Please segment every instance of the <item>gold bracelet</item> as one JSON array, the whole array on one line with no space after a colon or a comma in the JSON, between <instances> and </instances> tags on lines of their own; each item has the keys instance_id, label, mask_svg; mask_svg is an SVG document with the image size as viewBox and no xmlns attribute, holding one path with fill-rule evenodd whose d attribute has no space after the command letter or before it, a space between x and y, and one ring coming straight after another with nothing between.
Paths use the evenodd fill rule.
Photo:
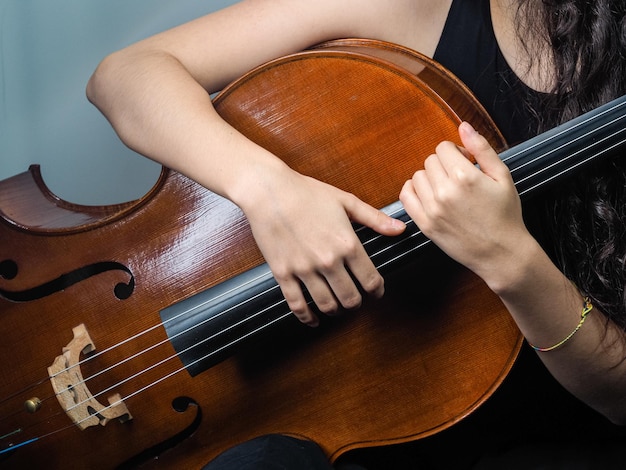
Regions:
<instances>
[{"instance_id":1,"label":"gold bracelet","mask_svg":"<svg viewBox=\"0 0 626 470\"><path fill-rule=\"evenodd\" d=\"M586 318L588 313L594 308L588 296L584 298L583 307L581 313L581 318L578 324L572 332L561 341L552 346L543 348L535 346L528 342L531 347L536 351L543 352L551 351L556 349L560 347L573 337L576 332L580 329L584 322Z\"/></svg>"}]
</instances>

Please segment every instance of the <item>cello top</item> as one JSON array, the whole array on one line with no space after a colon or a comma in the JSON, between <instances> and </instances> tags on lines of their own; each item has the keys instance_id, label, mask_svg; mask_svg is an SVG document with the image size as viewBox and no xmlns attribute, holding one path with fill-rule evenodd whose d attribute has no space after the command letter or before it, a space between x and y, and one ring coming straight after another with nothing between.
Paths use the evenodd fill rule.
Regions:
<instances>
[{"instance_id":1,"label":"cello top","mask_svg":"<svg viewBox=\"0 0 626 470\"><path fill-rule=\"evenodd\" d=\"M182 396L194 398L201 421L196 430L158 458L161 466L194 468L233 444L262 433L281 432L315 439L333 459L349 449L418 439L447 428L480 406L505 378L521 346L519 331L497 297L474 275L445 260L415 268L399 282L389 282L386 298L334 319L315 332L298 324L298 331L270 338L279 355L264 347L228 359L192 378L183 370L163 327L158 312L263 262L242 213L234 205L174 172L164 171L155 187L141 200L103 208L77 206L57 200L41 183L37 170L2 183L2 211L0 263L10 258L18 274L0 280L0 292L41 292L33 288L87 265L105 268L73 284L17 303L0 297L5 339L0 345L2 359L16 355L28 359L19 367L2 368L9 380L0 385L0 398L17 397L0 403L0 416L10 416L23 399L14 393L43 378L36 373L50 365L68 343L73 328L84 323L99 352L120 344L111 355L97 356L83 367L98 371L137 356L141 371L172 356L174 364L154 378L143 394L135 395L132 360L112 369L110 382L99 376L90 391L112 389L120 394L133 417L133 425L114 423L83 431L71 427L15 454L16 461L42 467L54 455L73 455L79 468L110 468L158 445L191 421L171 403ZM281 59L256 69L225 89L214 101L217 111L239 130L272 151L297 170L356 194L368 203L381 207L395 201L400 187L441 139L455 139L458 122L469 119L500 149L505 143L473 97L461 96L458 111L442 97L464 92L463 86L413 52L376 41L345 40ZM136 287L128 298L114 297L110 284L132 276ZM43 412L55 416L56 429L68 425L67 419L49 399ZM39 418L16 416L11 429L1 429L2 436ZM33 338L30 331L45 331L45 338Z\"/></svg>"}]
</instances>

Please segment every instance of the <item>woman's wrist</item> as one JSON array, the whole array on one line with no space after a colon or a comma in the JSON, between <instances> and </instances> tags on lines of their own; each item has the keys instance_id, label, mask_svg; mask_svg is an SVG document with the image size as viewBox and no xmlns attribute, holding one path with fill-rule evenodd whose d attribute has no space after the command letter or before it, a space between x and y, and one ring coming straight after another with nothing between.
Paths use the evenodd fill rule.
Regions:
<instances>
[{"instance_id":1,"label":"woman's wrist","mask_svg":"<svg viewBox=\"0 0 626 470\"><path fill-rule=\"evenodd\" d=\"M495 294L502 298L513 298L526 293L529 286L535 286L548 271L557 270L545 252L533 237L528 233L512 241L509 248L505 249L493 260L488 264L483 273L479 274Z\"/></svg>"},{"instance_id":2,"label":"woman's wrist","mask_svg":"<svg viewBox=\"0 0 626 470\"><path fill-rule=\"evenodd\" d=\"M243 210L246 215L272 196L270 195L282 192L288 180L289 174L294 172L283 161L270 154L267 155L262 155L258 158L250 158L249 161L244 163L244 169L238 172L232 183L225 190L225 196Z\"/></svg>"}]
</instances>

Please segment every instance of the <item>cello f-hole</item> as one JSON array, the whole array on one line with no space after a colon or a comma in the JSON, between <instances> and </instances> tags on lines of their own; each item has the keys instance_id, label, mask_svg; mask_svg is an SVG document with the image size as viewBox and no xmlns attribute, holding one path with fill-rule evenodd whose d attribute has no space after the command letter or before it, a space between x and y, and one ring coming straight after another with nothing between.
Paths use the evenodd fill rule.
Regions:
<instances>
[{"instance_id":1,"label":"cello f-hole","mask_svg":"<svg viewBox=\"0 0 626 470\"><path fill-rule=\"evenodd\" d=\"M196 408L196 414L192 422L185 428L176 434L165 440L145 450L129 459L117 467L116 470L127 470L135 468L151 460L156 458L164 452L175 447L195 433L202 423L203 417L202 410L198 403L192 398L184 396L176 397L172 402L172 407L176 412L181 413L188 411L190 407Z\"/></svg>"}]
</instances>

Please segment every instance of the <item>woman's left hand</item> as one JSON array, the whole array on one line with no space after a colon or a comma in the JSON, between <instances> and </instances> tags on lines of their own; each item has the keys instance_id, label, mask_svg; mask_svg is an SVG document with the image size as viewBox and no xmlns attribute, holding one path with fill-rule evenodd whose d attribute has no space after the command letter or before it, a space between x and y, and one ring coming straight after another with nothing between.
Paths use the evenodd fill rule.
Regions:
<instances>
[{"instance_id":1,"label":"woman's left hand","mask_svg":"<svg viewBox=\"0 0 626 470\"><path fill-rule=\"evenodd\" d=\"M437 146L436 152L425 160L424 169L416 172L411 180L407 181L401 190L400 199L407 212L426 235L450 256L478 274L489 284L491 280L496 283L516 254L516 248L521 240L527 240L530 235L527 231L522 218L521 204L509 170L486 140L464 121L459 127L459 133L464 149L451 142L443 142ZM479 166L474 165L469 159L470 155L474 157Z\"/></svg>"}]
</instances>

